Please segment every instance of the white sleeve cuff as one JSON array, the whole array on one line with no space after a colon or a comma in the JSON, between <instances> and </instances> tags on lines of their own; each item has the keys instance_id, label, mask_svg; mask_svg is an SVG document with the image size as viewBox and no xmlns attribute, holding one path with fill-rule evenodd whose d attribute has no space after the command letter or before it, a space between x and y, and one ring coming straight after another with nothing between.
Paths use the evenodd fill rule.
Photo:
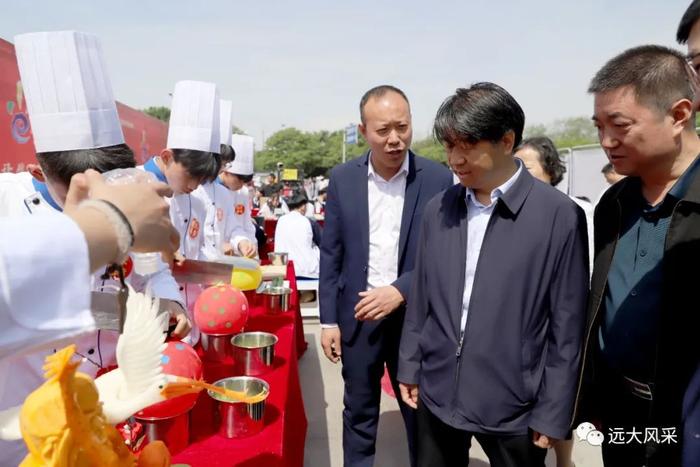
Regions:
<instances>
[{"instance_id":1,"label":"white sleeve cuff","mask_svg":"<svg viewBox=\"0 0 700 467\"><path fill-rule=\"evenodd\" d=\"M338 328L338 324L336 323L329 323L331 324L323 323L320 324L321 328L322 329L329 329Z\"/></svg>"}]
</instances>

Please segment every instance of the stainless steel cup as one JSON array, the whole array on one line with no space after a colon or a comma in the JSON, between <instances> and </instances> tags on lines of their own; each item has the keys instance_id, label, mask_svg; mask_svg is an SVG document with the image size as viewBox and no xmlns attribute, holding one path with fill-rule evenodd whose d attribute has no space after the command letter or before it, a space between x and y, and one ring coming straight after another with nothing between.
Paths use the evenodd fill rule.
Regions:
<instances>
[{"instance_id":1,"label":"stainless steel cup","mask_svg":"<svg viewBox=\"0 0 700 467\"><path fill-rule=\"evenodd\" d=\"M289 310L291 290L290 288L282 287L269 287L262 292L262 294L264 307L267 314L274 315L282 313Z\"/></svg>"},{"instance_id":2,"label":"stainless steel cup","mask_svg":"<svg viewBox=\"0 0 700 467\"><path fill-rule=\"evenodd\" d=\"M268 258L272 265L277 266L282 266L287 265L288 261L288 252L268 252Z\"/></svg>"},{"instance_id":3,"label":"stainless steel cup","mask_svg":"<svg viewBox=\"0 0 700 467\"><path fill-rule=\"evenodd\" d=\"M245 393L248 397L264 393L265 398L259 402L253 403L236 402L214 392L208 391L210 397L218 401L219 419L219 434L226 438L241 438L254 435L260 432L264 426L264 415L266 400L269 393L269 385L261 379L245 376L227 378L217 381L214 385Z\"/></svg>"},{"instance_id":4,"label":"stainless steel cup","mask_svg":"<svg viewBox=\"0 0 700 467\"><path fill-rule=\"evenodd\" d=\"M164 442L171 454L175 455L185 449L189 443L189 411L169 418L148 418L144 419L135 417L138 422L142 424L148 442L159 440Z\"/></svg>"},{"instance_id":5,"label":"stainless steel cup","mask_svg":"<svg viewBox=\"0 0 700 467\"><path fill-rule=\"evenodd\" d=\"M223 362L229 357L231 357L233 353L231 342L231 335L214 335L203 333L201 333L200 341L204 353L203 358L208 361L213 362Z\"/></svg>"},{"instance_id":6,"label":"stainless steel cup","mask_svg":"<svg viewBox=\"0 0 700 467\"><path fill-rule=\"evenodd\" d=\"M274 347L278 340L277 336L273 334L264 332L246 332L234 336L231 340L233 351L233 358L237 369L237 373L247 376L255 376L260 375L268 371L273 367L274 355Z\"/></svg>"}]
</instances>

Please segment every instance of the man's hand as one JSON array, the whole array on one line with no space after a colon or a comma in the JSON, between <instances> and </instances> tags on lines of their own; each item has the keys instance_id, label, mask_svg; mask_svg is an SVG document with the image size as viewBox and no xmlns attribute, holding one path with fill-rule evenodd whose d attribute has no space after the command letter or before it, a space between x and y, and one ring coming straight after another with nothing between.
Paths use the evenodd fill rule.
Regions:
<instances>
[{"instance_id":1,"label":"man's hand","mask_svg":"<svg viewBox=\"0 0 700 467\"><path fill-rule=\"evenodd\" d=\"M64 205L64 213L73 219L85 233L90 253L91 271L106 263L115 261L118 251L116 233L113 226L103 220L96 224L91 216L85 216L85 210L79 207L82 202L89 199L98 199L107 200L119 208L129 221L134 233L134 243L132 250L138 252L161 252L166 261L168 256L179 247L180 239L179 234L170 221L168 205L162 196L172 196L172 190L164 183L138 183L126 185L108 185L100 174L94 170L88 170L84 173L77 174L72 177Z\"/></svg>"},{"instance_id":2,"label":"man's hand","mask_svg":"<svg viewBox=\"0 0 700 467\"><path fill-rule=\"evenodd\" d=\"M238 244L238 249L242 257L250 258L254 257L256 253L256 247L248 240L241 240Z\"/></svg>"},{"instance_id":3,"label":"man's hand","mask_svg":"<svg viewBox=\"0 0 700 467\"><path fill-rule=\"evenodd\" d=\"M533 430L533 443L537 446L544 449L548 449L553 447L558 440L549 437L545 435Z\"/></svg>"},{"instance_id":4,"label":"man's hand","mask_svg":"<svg viewBox=\"0 0 700 467\"><path fill-rule=\"evenodd\" d=\"M414 409L417 409L419 390L418 384L406 384L399 382L399 386L402 400L405 404Z\"/></svg>"},{"instance_id":5,"label":"man's hand","mask_svg":"<svg viewBox=\"0 0 700 467\"><path fill-rule=\"evenodd\" d=\"M336 363L340 360L341 354L341 333L338 327L332 328L323 328L321 332L321 344L325 355L331 362Z\"/></svg>"},{"instance_id":6,"label":"man's hand","mask_svg":"<svg viewBox=\"0 0 700 467\"><path fill-rule=\"evenodd\" d=\"M188 335L192 328L192 324L184 308L178 302L171 302L169 305L168 310L171 322L175 322L176 326L174 330L171 334L171 337L178 339L182 339Z\"/></svg>"},{"instance_id":7,"label":"man's hand","mask_svg":"<svg viewBox=\"0 0 700 467\"><path fill-rule=\"evenodd\" d=\"M230 243L226 242L227 243L224 243L222 247L223 253L226 256L232 256L234 255L234 251L232 246Z\"/></svg>"},{"instance_id":8,"label":"man's hand","mask_svg":"<svg viewBox=\"0 0 700 467\"><path fill-rule=\"evenodd\" d=\"M181 266L183 265L186 259L179 251L175 251L173 254L173 261L176 265Z\"/></svg>"},{"instance_id":9,"label":"man's hand","mask_svg":"<svg viewBox=\"0 0 700 467\"><path fill-rule=\"evenodd\" d=\"M387 316L398 308L404 301L403 297L399 291L393 286L386 286L359 293L361 299L355 307L355 318L361 321L368 320L379 320Z\"/></svg>"}]
</instances>

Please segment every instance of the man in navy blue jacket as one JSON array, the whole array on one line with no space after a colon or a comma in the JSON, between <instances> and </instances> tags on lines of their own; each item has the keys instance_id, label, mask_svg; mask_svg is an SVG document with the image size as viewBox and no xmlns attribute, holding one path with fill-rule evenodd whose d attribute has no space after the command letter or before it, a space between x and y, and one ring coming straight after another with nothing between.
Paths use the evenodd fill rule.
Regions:
<instances>
[{"instance_id":1,"label":"man in navy blue jacket","mask_svg":"<svg viewBox=\"0 0 700 467\"><path fill-rule=\"evenodd\" d=\"M433 132L447 149L448 161L461 182L431 200L424 211L413 276L413 284L401 341L398 377L404 402L417 409L417 466L467 466L470 438L476 437L493 466L543 467L547 448L570 433L588 290L588 260L585 216L582 210L564 194L532 177L512 152L521 140L525 115L515 99L502 88L492 83L478 83L449 97L438 111Z\"/></svg>"},{"instance_id":2,"label":"man in navy blue jacket","mask_svg":"<svg viewBox=\"0 0 700 467\"><path fill-rule=\"evenodd\" d=\"M425 203L440 191L452 185L452 175L444 166L417 156L409 150L412 136L410 107L404 92L392 86L380 86L367 91L360 103L361 121L360 130L371 148L367 154L334 168L331 173L325 210L325 222L321 248L320 275L320 310L322 330L322 346L327 357L335 363L342 357L342 371L345 384L343 422L344 466L373 466L381 389L380 385L385 363L397 394L396 375L399 343L404 313L404 303L410 302L411 272L413 268L417 231ZM413 411L400 402L400 407L407 429L409 448L412 452L414 432Z\"/></svg>"}]
</instances>

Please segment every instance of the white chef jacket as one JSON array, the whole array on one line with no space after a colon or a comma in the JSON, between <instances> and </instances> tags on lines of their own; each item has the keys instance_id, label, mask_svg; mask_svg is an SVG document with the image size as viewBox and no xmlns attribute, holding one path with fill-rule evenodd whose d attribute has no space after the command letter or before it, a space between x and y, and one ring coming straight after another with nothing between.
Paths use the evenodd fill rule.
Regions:
<instances>
[{"instance_id":1,"label":"white chef jacket","mask_svg":"<svg viewBox=\"0 0 700 467\"><path fill-rule=\"evenodd\" d=\"M170 219L180 236L180 245L179 252L187 259L201 260L206 258L202 255L204 244L204 225L206 218L206 206L200 198L191 194L178 194L166 199L170 206ZM193 318L193 311L196 300L203 290L199 284L190 284L180 283L179 288L190 317ZM146 164L137 168L151 172L160 182L167 183L167 179L155 162L155 158L151 158ZM191 332L185 341L194 345L199 341L199 330L191 319L193 326Z\"/></svg>"},{"instance_id":2,"label":"white chef jacket","mask_svg":"<svg viewBox=\"0 0 700 467\"><path fill-rule=\"evenodd\" d=\"M192 194L204 203L206 210L206 216L204 224L204 239L202 245L202 250L200 253L202 257L213 259L223 254L223 247L225 243L231 243L234 222L233 205L233 199L230 191L226 187L215 182L210 182L199 186Z\"/></svg>"},{"instance_id":3,"label":"white chef jacket","mask_svg":"<svg viewBox=\"0 0 700 467\"><path fill-rule=\"evenodd\" d=\"M60 209L47 192L45 184L35 182L28 172L14 174L3 174L0 178L0 217L3 224L8 216L22 216L43 218L47 215L56 215ZM87 359L79 369L93 376L100 367L106 367L116 363L116 345L118 338L118 333L110 331L95 331L75 340L77 354ZM185 305L183 298L168 266L159 260L158 271L148 275L140 275L132 271L125 279L137 292L144 292L149 284L155 297L172 300ZM88 283L92 291L115 292L119 289L119 281L112 279L102 279L103 269L90 276ZM37 373L42 375L43 355L33 360ZM63 244L50 242L56 248L61 249ZM49 237L53 233L48 229L41 229Z\"/></svg>"},{"instance_id":4,"label":"white chef jacket","mask_svg":"<svg viewBox=\"0 0 700 467\"><path fill-rule=\"evenodd\" d=\"M234 254L241 255L237 245L243 240L247 240L251 242L253 246L257 248L257 242L255 234L255 227L251 215L251 207L252 203L248 187L244 186L240 189L235 191L230 191L232 198L233 226L231 239L231 243L234 250Z\"/></svg>"},{"instance_id":5,"label":"white chef jacket","mask_svg":"<svg viewBox=\"0 0 700 467\"><path fill-rule=\"evenodd\" d=\"M46 355L75 341L94 341L95 324L90 311L89 256L84 234L68 216L50 212L42 216L14 216L1 219L0 240L0 410L20 405L28 394L44 383L42 367ZM10 442L0 440L0 465L17 465L27 452L22 440ZM90 366L84 364L80 371L90 372Z\"/></svg>"}]
</instances>

